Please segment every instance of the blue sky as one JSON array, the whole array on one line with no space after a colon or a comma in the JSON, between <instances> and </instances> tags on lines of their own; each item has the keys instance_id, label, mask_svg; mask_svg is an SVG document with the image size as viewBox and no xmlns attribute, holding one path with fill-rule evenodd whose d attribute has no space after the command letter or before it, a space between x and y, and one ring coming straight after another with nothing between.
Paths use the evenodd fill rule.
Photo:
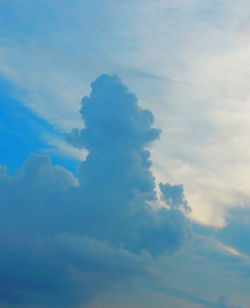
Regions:
<instances>
[{"instance_id":1,"label":"blue sky","mask_svg":"<svg viewBox=\"0 0 250 308\"><path fill-rule=\"evenodd\" d=\"M250 212L249 176L250 172L249 123L249 58L250 6L246 0L230 1L176 0L132 0L124 1L52 0L0 0L0 217L1 222L0 253L0 307L67 307L71 308L126 307L167 307L171 308L208 307L226 308L249 307L250 258L249 254Z\"/></svg>"}]
</instances>

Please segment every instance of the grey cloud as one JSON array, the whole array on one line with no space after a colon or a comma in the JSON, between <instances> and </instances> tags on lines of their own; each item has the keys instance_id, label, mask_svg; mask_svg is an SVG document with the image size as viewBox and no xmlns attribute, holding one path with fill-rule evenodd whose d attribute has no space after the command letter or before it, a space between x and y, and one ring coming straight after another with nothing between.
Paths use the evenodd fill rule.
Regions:
<instances>
[{"instance_id":1,"label":"grey cloud","mask_svg":"<svg viewBox=\"0 0 250 308\"><path fill-rule=\"evenodd\" d=\"M23 238L11 237L6 238L2 241L1 248L0 291L1 302L8 306L10 304L20 307L74 307L80 303L84 304L94 295L99 291L107 289L114 283L118 284L130 281L134 277L139 276L146 276L145 264L147 260L142 257L134 255L122 249L115 249L107 243L98 241L81 236L68 234L63 234L47 236L36 235Z\"/></svg>"},{"instance_id":2,"label":"grey cloud","mask_svg":"<svg viewBox=\"0 0 250 308\"><path fill-rule=\"evenodd\" d=\"M154 178L150 170L151 162L148 148L155 139L159 138L160 131L151 127L154 121L152 113L147 110L143 110L138 107L136 98L120 81L118 77L102 75L92 84L92 91L89 97L85 97L82 102L81 114L85 123L85 128L80 130L74 130L68 136L68 140L74 145L89 151L87 158L80 166L80 184L78 192L86 204L82 209L87 220L87 233L100 239L105 239L134 251L149 250L153 255L168 250L173 250L180 245L183 233L190 237L188 221L180 210L176 208L168 210L163 208L156 213L148 204L156 199ZM173 187L172 191L164 191L165 199L172 194L172 199L184 198L182 190L175 191ZM96 224L101 224L103 228L95 228ZM162 185L162 191L167 187Z\"/></svg>"},{"instance_id":3,"label":"grey cloud","mask_svg":"<svg viewBox=\"0 0 250 308\"><path fill-rule=\"evenodd\" d=\"M234 208L229 211L228 216L227 223L226 227L218 231L216 235L219 239L225 243L234 247L241 252L250 255L250 208ZM250 272L248 271L248 272L250 276Z\"/></svg>"},{"instance_id":4,"label":"grey cloud","mask_svg":"<svg viewBox=\"0 0 250 308\"><path fill-rule=\"evenodd\" d=\"M136 98L120 81L116 76L101 75L93 84L90 96L83 99L81 114L85 123L85 128L81 130L74 130L66 137L75 147L87 149L88 153L87 159L80 164L78 179L74 177L69 171L62 167L53 165L47 156L32 155L20 170L10 178L3 167L0 172L0 228L1 234L0 261L0 304L8 305L15 304L19 307L51 307L55 306L74 307L80 302L85 303L97 293L116 283L128 282L135 277L148 275L152 258L165 252L172 253L191 237L190 225L185 213L188 209L181 186L161 185L162 199L171 205L157 209L151 205L157 203L156 188L153 176L150 169L151 164L149 148L152 142L159 137L160 130L151 127L154 120L151 112L138 107Z\"/></svg>"},{"instance_id":5,"label":"grey cloud","mask_svg":"<svg viewBox=\"0 0 250 308\"><path fill-rule=\"evenodd\" d=\"M182 207L184 209L188 211L191 211L190 207L189 207L184 195L184 192L183 185L182 185L161 184L160 185L160 190L161 190L164 201L172 208L177 208L177 209Z\"/></svg>"}]
</instances>

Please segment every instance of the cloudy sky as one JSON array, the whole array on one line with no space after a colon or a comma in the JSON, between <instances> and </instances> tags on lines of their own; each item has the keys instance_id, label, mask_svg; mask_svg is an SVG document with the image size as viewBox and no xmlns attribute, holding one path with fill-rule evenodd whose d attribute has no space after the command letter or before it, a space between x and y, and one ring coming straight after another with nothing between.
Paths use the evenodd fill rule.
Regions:
<instances>
[{"instance_id":1,"label":"cloudy sky","mask_svg":"<svg viewBox=\"0 0 250 308\"><path fill-rule=\"evenodd\" d=\"M225 308L250 308L250 93L250 2L246 0L105 0L0 0L0 255L0 308L52 308L56 307L77 308L151 308L155 307L182 308L204 307Z\"/></svg>"}]
</instances>

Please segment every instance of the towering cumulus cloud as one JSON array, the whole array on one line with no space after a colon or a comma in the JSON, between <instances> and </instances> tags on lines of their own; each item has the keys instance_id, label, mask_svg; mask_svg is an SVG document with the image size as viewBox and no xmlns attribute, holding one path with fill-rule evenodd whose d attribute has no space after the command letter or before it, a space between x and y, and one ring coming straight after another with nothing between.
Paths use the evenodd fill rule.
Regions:
<instances>
[{"instance_id":1,"label":"towering cumulus cloud","mask_svg":"<svg viewBox=\"0 0 250 308\"><path fill-rule=\"evenodd\" d=\"M151 143L159 137L160 131L151 127L154 119L150 111L139 109L136 97L121 83L118 77L102 75L92 85L92 91L89 97L85 97L82 102L81 114L86 128L79 130L75 129L67 136L67 140L76 147L86 149L88 153L87 159L80 164L79 175L77 179L67 170L59 166L53 166L49 158L33 154L21 169L12 177L8 176L6 170L2 168L0 174L0 228L1 232L0 263L0 302L6 306L15 304L19 307L74 307L80 303L85 303L99 291L105 289L115 281L124 282L131 280L134 276L148 275L149 262L153 262L150 254L154 257L165 252L171 252L178 248L190 235L189 223L185 216L185 212L189 211L183 192L182 186L160 185L161 201L157 197L154 178L150 170L151 163L148 149Z\"/></svg>"},{"instance_id":2,"label":"towering cumulus cloud","mask_svg":"<svg viewBox=\"0 0 250 308\"><path fill-rule=\"evenodd\" d=\"M80 165L80 171L79 204L83 212L84 224L87 228L86 232L97 238L109 240L113 243L123 245L133 251L148 250L154 254L178 245L182 237L184 222L179 225L176 233L176 223L184 217L179 211L163 209L157 213L148 204L156 200L154 179L150 170L151 163L149 150L145 149L159 136L160 131L151 127L154 119L152 113L147 110L143 110L138 107L136 98L120 81L116 76L101 75L92 85L92 92L90 96L83 99L81 112L86 126L83 130L75 130L67 137L73 145L89 150L89 154L86 160ZM96 225L101 225L101 228L96 228ZM164 190L164 184L160 188ZM182 198L182 190L179 194ZM179 203L183 202L180 197ZM175 191L171 190L170 195Z\"/></svg>"}]
</instances>

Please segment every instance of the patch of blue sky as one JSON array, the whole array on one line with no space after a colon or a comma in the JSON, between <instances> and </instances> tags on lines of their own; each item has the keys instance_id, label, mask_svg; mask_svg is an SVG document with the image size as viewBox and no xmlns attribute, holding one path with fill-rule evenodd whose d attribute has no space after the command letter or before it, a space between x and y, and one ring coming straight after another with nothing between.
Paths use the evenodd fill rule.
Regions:
<instances>
[{"instance_id":1,"label":"patch of blue sky","mask_svg":"<svg viewBox=\"0 0 250 308\"><path fill-rule=\"evenodd\" d=\"M34 114L31 110L26 107L19 101L15 98L15 94L20 91L12 86L9 82L2 78L0 78L0 110L1 108L0 117L0 164L7 167L11 174L25 162L31 153L45 153L49 152L52 157L53 162L56 164L62 165L75 173L77 172L78 161L76 159L60 155L60 151L54 151L53 146L49 145L44 137L48 135L59 140L64 138L64 136L43 119Z\"/></svg>"}]
</instances>

